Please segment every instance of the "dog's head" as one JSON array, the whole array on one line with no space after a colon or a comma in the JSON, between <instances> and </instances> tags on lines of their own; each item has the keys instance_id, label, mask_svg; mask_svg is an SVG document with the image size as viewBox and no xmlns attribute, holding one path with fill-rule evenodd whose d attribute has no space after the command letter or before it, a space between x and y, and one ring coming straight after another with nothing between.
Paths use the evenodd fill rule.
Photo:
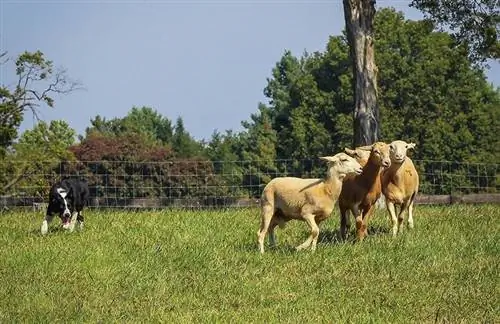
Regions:
<instances>
[{"instance_id":1,"label":"dog's head","mask_svg":"<svg viewBox=\"0 0 500 324\"><path fill-rule=\"evenodd\" d=\"M58 214L61 219L63 226L69 224L71 220L72 209L73 203L73 194L71 186L63 182L55 184L52 188L51 197L48 208L51 208L53 212Z\"/></svg>"}]
</instances>

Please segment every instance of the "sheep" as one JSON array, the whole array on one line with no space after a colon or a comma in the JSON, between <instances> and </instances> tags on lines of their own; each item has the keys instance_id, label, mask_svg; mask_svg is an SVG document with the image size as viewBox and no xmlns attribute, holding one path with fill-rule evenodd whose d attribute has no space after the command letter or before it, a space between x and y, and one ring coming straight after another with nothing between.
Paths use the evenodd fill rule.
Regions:
<instances>
[{"instance_id":1,"label":"sheep","mask_svg":"<svg viewBox=\"0 0 500 324\"><path fill-rule=\"evenodd\" d=\"M319 224L329 216L333 210L341 190L343 177L352 173L358 174L362 172L361 165L353 158L344 153L339 153L333 156L319 157L328 163L328 168L326 177L322 179L305 179L293 177L280 177L272 179L264 188L261 198L261 224L258 233L258 243L260 252L264 254L264 239L269 230L269 242L273 247L276 243L274 229L278 224L282 229L287 221L294 219L305 221L309 226L311 231L310 235L305 242L295 248L300 250L311 247L311 251L315 251L319 233Z\"/></svg>"},{"instance_id":2,"label":"sheep","mask_svg":"<svg viewBox=\"0 0 500 324\"><path fill-rule=\"evenodd\" d=\"M392 222L392 228L393 236L395 236L402 230L401 226L404 220L404 212L408 209L408 226L411 230L414 226L413 219L413 208L414 202L419 186L419 176L411 159L407 155L407 149L413 149L417 144L405 142L401 140L397 140L390 143L390 150L391 166L382 173L382 191L386 198L386 206ZM396 210L395 206L399 206L400 210L396 218Z\"/></svg>"},{"instance_id":3,"label":"sheep","mask_svg":"<svg viewBox=\"0 0 500 324\"><path fill-rule=\"evenodd\" d=\"M352 149L346 148L344 149L345 153L354 158L363 166L366 165L367 162L371 153L371 150L364 149L364 147L357 147L359 148Z\"/></svg>"},{"instance_id":4,"label":"sheep","mask_svg":"<svg viewBox=\"0 0 500 324\"><path fill-rule=\"evenodd\" d=\"M349 175L345 177L341 192L338 200L340 212L340 234L343 240L346 240L347 226L350 225L348 212L351 211L356 221L357 237L358 241L362 241L367 234L367 227L368 221L374 210L374 205L381 195L381 173L383 169L390 167L391 163L389 152L389 145L382 142L376 142L374 144L357 148L360 150L370 151L369 157L366 163L363 167L363 172L358 175Z\"/></svg>"},{"instance_id":5,"label":"sheep","mask_svg":"<svg viewBox=\"0 0 500 324\"><path fill-rule=\"evenodd\" d=\"M358 147L358 148L353 149L345 148L345 153L353 157L363 166L367 163L369 157L371 152L370 150L363 149ZM386 209L385 196L382 194L375 204L377 210L378 209ZM351 227L349 222L350 218L347 218L348 223L347 227Z\"/></svg>"}]
</instances>

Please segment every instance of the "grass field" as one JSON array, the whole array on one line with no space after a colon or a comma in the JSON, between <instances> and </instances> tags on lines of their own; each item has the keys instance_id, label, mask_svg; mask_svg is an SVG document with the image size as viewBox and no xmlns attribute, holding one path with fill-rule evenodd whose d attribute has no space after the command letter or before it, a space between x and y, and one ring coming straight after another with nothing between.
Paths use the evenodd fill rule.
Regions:
<instances>
[{"instance_id":1,"label":"grass field","mask_svg":"<svg viewBox=\"0 0 500 324\"><path fill-rule=\"evenodd\" d=\"M371 236L361 244L340 243L335 239L338 226L338 212L321 225L320 243L316 252L292 250L308 236L306 223L291 221L284 230L277 229L278 247L259 255L256 244L256 233L259 223L259 210L125 212L88 210L86 216L86 229L82 232L69 233L58 230L59 219L53 223L48 236L42 237L39 232L43 214L34 212L0 213L0 322L200 322L379 323L480 323L500 323L500 205L457 205L437 207L416 206L415 228L394 239L389 234L389 225L385 212L379 210L370 228Z\"/></svg>"}]
</instances>

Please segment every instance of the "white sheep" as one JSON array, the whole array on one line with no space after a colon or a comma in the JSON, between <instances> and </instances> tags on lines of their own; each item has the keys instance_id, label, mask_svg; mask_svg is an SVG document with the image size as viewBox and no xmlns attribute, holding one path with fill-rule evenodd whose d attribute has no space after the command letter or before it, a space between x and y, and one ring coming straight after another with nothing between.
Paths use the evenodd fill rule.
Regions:
<instances>
[{"instance_id":1,"label":"white sheep","mask_svg":"<svg viewBox=\"0 0 500 324\"><path fill-rule=\"evenodd\" d=\"M280 177L272 179L264 188L261 198L261 224L258 233L258 241L260 252L264 254L264 239L269 230L269 239L271 246L276 244L274 229L278 225L282 228L287 221L294 219L306 221L312 231L307 240L295 249L300 250L311 246L312 251L315 251L319 233L319 223L329 217L334 208L343 184L342 180L347 174L354 173L358 174L362 172L361 165L353 158L344 153L339 153L333 156L320 157L329 164L325 179L305 179L293 177Z\"/></svg>"},{"instance_id":2,"label":"white sheep","mask_svg":"<svg viewBox=\"0 0 500 324\"><path fill-rule=\"evenodd\" d=\"M411 159L407 155L407 150L414 148L416 144L398 140L392 142L390 145L391 166L382 173L382 189L383 193L386 198L386 206L391 218L394 237L402 229L401 226L404 220L404 212L408 209L408 224L409 228L414 228L413 217L413 208L415 197L418 192L419 184L419 176ZM400 206L399 214L396 217L396 206Z\"/></svg>"}]
</instances>

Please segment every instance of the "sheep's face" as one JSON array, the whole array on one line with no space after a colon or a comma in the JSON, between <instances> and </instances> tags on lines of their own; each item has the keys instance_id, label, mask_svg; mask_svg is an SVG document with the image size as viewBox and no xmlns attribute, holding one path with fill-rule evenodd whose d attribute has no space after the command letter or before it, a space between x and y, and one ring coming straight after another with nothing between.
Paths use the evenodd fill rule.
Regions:
<instances>
[{"instance_id":1,"label":"sheep's face","mask_svg":"<svg viewBox=\"0 0 500 324\"><path fill-rule=\"evenodd\" d=\"M330 169L334 169L341 178L348 174L354 173L355 174L362 174L362 167L358 161L354 158L344 153L339 153L333 156L320 157L320 159L327 161Z\"/></svg>"},{"instance_id":2,"label":"sheep's face","mask_svg":"<svg viewBox=\"0 0 500 324\"><path fill-rule=\"evenodd\" d=\"M374 163L379 166L381 166L385 168L389 168L391 164L390 153L390 148L388 144L381 142L377 142L372 145L371 146L371 150L369 159Z\"/></svg>"},{"instance_id":3,"label":"sheep's face","mask_svg":"<svg viewBox=\"0 0 500 324\"><path fill-rule=\"evenodd\" d=\"M369 158L371 151L369 150L363 149L358 147L353 150L348 148L345 148L345 153L354 158L363 166L366 165L367 162Z\"/></svg>"},{"instance_id":4,"label":"sheep's face","mask_svg":"<svg viewBox=\"0 0 500 324\"><path fill-rule=\"evenodd\" d=\"M400 164L404 162L407 156L407 151L408 149L412 149L417 145L414 143L408 143L404 141L400 140L396 140L396 141L391 142L389 146L390 148L390 154L391 162Z\"/></svg>"}]
</instances>

